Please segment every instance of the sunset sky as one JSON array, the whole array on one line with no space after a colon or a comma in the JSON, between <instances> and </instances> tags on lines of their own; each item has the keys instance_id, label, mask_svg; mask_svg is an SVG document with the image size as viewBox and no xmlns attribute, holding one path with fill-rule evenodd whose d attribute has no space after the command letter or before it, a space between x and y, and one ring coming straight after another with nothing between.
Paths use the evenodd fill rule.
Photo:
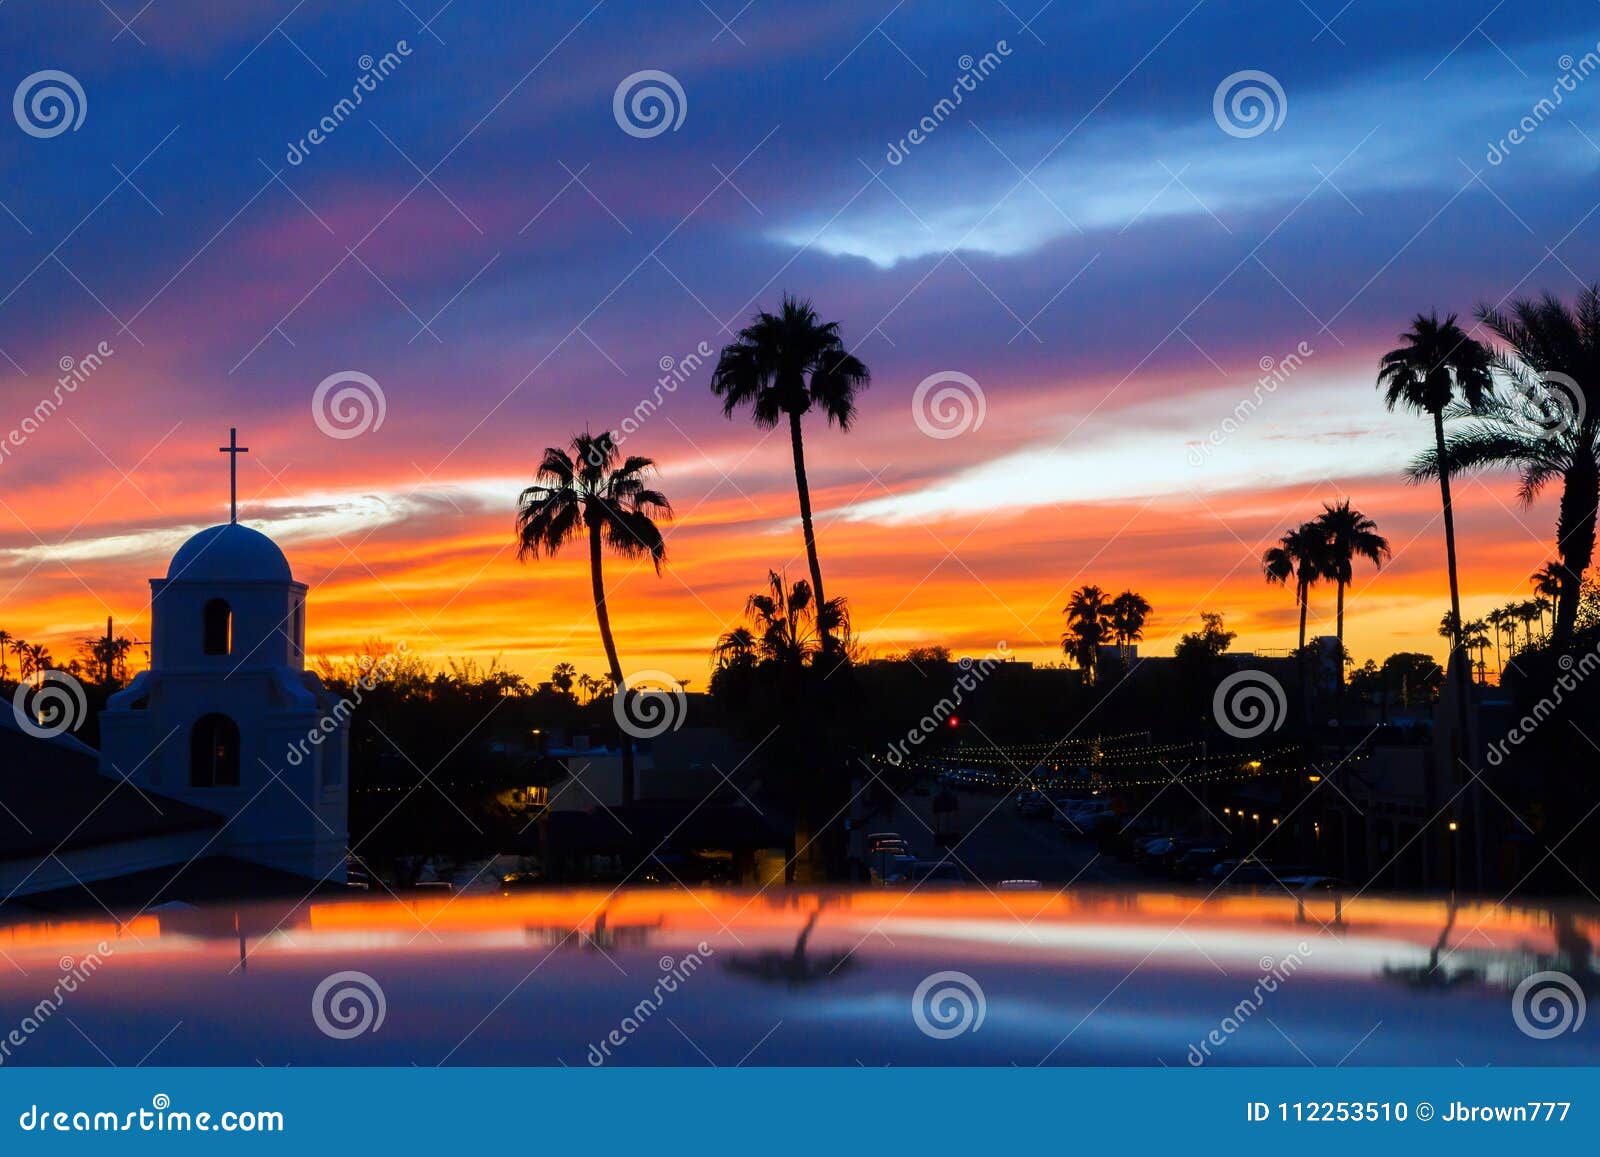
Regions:
<instances>
[{"instance_id":1,"label":"sunset sky","mask_svg":"<svg viewBox=\"0 0 1600 1157\"><path fill-rule=\"evenodd\" d=\"M496 657L536 679L562 658L601 671L584 552L524 565L514 558L513 509L543 447L623 422L671 366L792 292L812 298L874 375L850 433L808 418L807 449L828 593L848 596L857 634L879 654L922 643L1056 660L1067 592L1084 582L1142 591L1156 607L1142 651L1165 655L1205 609L1225 612L1243 650L1294 644L1293 596L1261 581L1260 551L1325 502L1348 497L1390 536L1396 558L1380 574L1361 569L1346 614L1355 659L1443 648L1435 630L1447 604L1437 489L1406 485L1402 467L1431 435L1424 419L1386 413L1373 383L1377 359L1416 310L1460 311L1545 289L1568 298L1595 272L1600 219L1600 76L1580 76L1600 37L1600 8L1589 0L1523 5L1451 0L1404 5L1186 2L925 3L476 3L211 0L10 1L0 11L5 92L46 68L75 77L87 106L79 128L44 138L0 121L0 626L67 657L108 615L146 639L150 579L191 532L227 518L227 428L240 428L242 520L276 537L310 593L310 649L338 653L376 636L430 656ZM661 668L704 686L710 647L772 568L805 575L788 437L721 416L707 360L629 434L624 450L654 457L676 510L665 571L611 561L606 576L624 669ZM1508 477L1489 474L1458 486L1465 612L1532 596L1527 577L1551 555L1555 498L1524 510ZM1270 73L1284 93L1282 124L1253 137L1225 133L1212 111L1219 83L1242 69ZM670 73L684 93L682 125L650 137L624 132L613 109L619 83L642 69ZM312 393L342 370L371 376L385 400L382 425L345 439L318 429ZM943 371L968 375L982 392L983 422L948 439L928 436L913 411L918 382ZM62 372L104 344L112 353L34 430L21 428ZM301 144L379 56L399 62L320 143ZM996 63L947 116L933 111L987 52ZM1332 589L1313 592L1313 630L1332 632ZM1273 390L1257 380L1302 349Z\"/></svg>"}]
</instances>

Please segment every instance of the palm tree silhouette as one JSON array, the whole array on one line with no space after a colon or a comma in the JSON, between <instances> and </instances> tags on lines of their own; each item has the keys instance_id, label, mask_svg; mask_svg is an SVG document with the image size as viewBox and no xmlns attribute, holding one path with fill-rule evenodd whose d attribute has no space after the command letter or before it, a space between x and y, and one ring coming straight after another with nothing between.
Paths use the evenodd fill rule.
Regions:
<instances>
[{"instance_id":1,"label":"palm tree silhouette","mask_svg":"<svg viewBox=\"0 0 1600 1157\"><path fill-rule=\"evenodd\" d=\"M1345 589L1353 580L1354 563L1358 559L1365 558L1379 568L1392 555L1388 541L1377 533L1376 523L1360 512L1353 509L1348 499L1335 504L1324 504L1324 512L1315 523L1325 537L1327 551L1324 575L1335 582L1337 591L1336 634L1339 652L1339 684L1342 688L1344 681L1344 650L1343 645Z\"/></svg>"},{"instance_id":2,"label":"palm tree silhouette","mask_svg":"<svg viewBox=\"0 0 1600 1157\"><path fill-rule=\"evenodd\" d=\"M1068 631L1062 635L1063 650L1075 660L1084 672L1086 682L1092 684L1095 678L1099 645L1105 636L1108 624L1104 617L1109 609L1105 592L1096 585L1085 585L1074 591L1063 611L1068 620Z\"/></svg>"},{"instance_id":3,"label":"palm tree silhouette","mask_svg":"<svg viewBox=\"0 0 1600 1157\"><path fill-rule=\"evenodd\" d=\"M786 414L789 426L799 504L813 592L820 606L827 605L817 549L804 455L802 417L814 407L823 410L829 423L848 431L853 420L857 393L871 384L868 367L844 348L836 322L822 323L810 303L785 295L778 315L762 311L721 352L711 382L712 392L722 399L725 416L731 417L740 406L750 405L753 422L762 429L773 429ZM831 639L825 632L823 646L832 649Z\"/></svg>"},{"instance_id":4,"label":"palm tree silhouette","mask_svg":"<svg viewBox=\"0 0 1600 1157\"><path fill-rule=\"evenodd\" d=\"M1487 623L1484 619L1468 620L1461 629L1463 645L1468 651L1477 651L1477 663L1479 684L1486 684L1486 666L1484 654L1490 644Z\"/></svg>"},{"instance_id":5,"label":"palm tree silhouette","mask_svg":"<svg viewBox=\"0 0 1600 1157\"><path fill-rule=\"evenodd\" d=\"M569 662L558 662L552 670L551 681L553 687L564 694L570 693L577 677L576 668Z\"/></svg>"},{"instance_id":6,"label":"palm tree silhouette","mask_svg":"<svg viewBox=\"0 0 1600 1157\"><path fill-rule=\"evenodd\" d=\"M1294 578L1296 603L1299 609L1298 651L1303 651L1306 643L1308 596L1309 588L1322 578L1327 567L1325 537L1316 523L1308 522L1284 534L1277 546L1268 549L1263 555L1262 566L1267 582L1287 586L1289 579Z\"/></svg>"},{"instance_id":7,"label":"palm tree silhouette","mask_svg":"<svg viewBox=\"0 0 1600 1157\"><path fill-rule=\"evenodd\" d=\"M1425 316L1419 313L1414 317L1411 328L1400 336L1403 345L1382 356L1377 386L1385 391L1385 403L1390 411L1403 407L1432 417L1436 453L1443 456L1445 444L1444 422L1447 409L1458 396L1464 409L1477 412L1492 392L1491 355L1487 349L1460 329L1453 313L1441 322L1435 312ZM1459 632L1461 618L1454 520L1449 469L1438 472L1443 512L1452 623L1459 630L1450 640L1452 653L1463 648Z\"/></svg>"},{"instance_id":8,"label":"palm tree silhouette","mask_svg":"<svg viewBox=\"0 0 1600 1157\"><path fill-rule=\"evenodd\" d=\"M1116 596L1109 604L1109 626L1119 646L1122 660L1126 663L1129 645L1142 638L1144 625L1153 608L1143 596L1129 589Z\"/></svg>"},{"instance_id":9,"label":"palm tree silhouette","mask_svg":"<svg viewBox=\"0 0 1600 1157\"><path fill-rule=\"evenodd\" d=\"M755 635L748 627L738 626L720 636L713 649L713 664L718 670L739 667L749 667L755 662L757 651L757 641Z\"/></svg>"},{"instance_id":10,"label":"palm tree silhouette","mask_svg":"<svg viewBox=\"0 0 1600 1157\"><path fill-rule=\"evenodd\" d=\"M1537 595L1541 596L1541 600L1546 603L1546 608L1552 611L1551 630L1555 629L1553 612L1561 593L1562 570L1558 563L1547 562L1530 576L1530 582Z\"/></svg>"},{"instance_id":11,"label":"palm tree silhouette","mask_svg":"<svg viewBox=\"0 0 1600 1157\"><path fill-rule=\"evenodd\" d=\"M603 580L603 547L623 559L650 558L658 575L667 552L664 537L655 520L670 520L673 511L664 493L647 487L645 479L655 468L654 460L639 456L622 457L610 431L594 437L586 431L573 437L569 450L548 446L536 471L535 482L520 493L517 519L518 559L549 557L587 532L593 600L612 685L622 694L627 693L611 628ZM631 806L634 795L634 763L631 739L624 730L620 737L623 762L622 803Z\"/></svg>"},{"instance_id":12,"label":"palm tree silhouette","mask_svg":"<svg viewBox=\"0 0 1600 1157\"><path fill-rule=\"evenodd\" d=\"M1493 396L1475 416L1445 440L1445 445L1418 457L1409 470L1415 479L1472 468L1510 467L1520 474L1519 498L1530 505L1549 484L1559 479L1562 485L1556 533L1561 579L1553 635L1557 649L1569 644L1576 620L1581 584L1595 552L1597 507L1600 503L1600 404L1600 372L1600 286L1585 287L1572 310L1552 295L1513 301L1508 312L1480 307L1478 317L1507 346L1493 355L1493 369L1516 397Z\"/></svg>"},{"instance_id":13,"label":"palm tree silhouette","mask_svg":"<svg viewBox=\"0 0 1600 1157\"><path fill-rule=\"evenodd\" d=\"M753 653L758 659L791 669L798 669L826 650L839 632L848 637L848 611L843 597L820 604L815 601L811 587L804 579L786 586L784 575L770 571L767 590L749 596L746 613L754 630L746 630ZM724 635L718 644L718 650L731 649L736 652L747 642L737 629Z\"/></svg>"},{"instance_id":14,"label":"palm tree silhouette","mask_svg":"<svg viewBox=\"0 0 1600 1157\"><path fill-rule=\"evenodd\" d=\"M0 628L0 682L8 681L8 668L6 655L14 638L9 631Z\"/></svg>"},{"instance_id":15,"label":"palm tree silhouette","mask_svg":"<svg viewBox=\"0 0 1600 1157\"><path fill-rule=\"evenodd\" d=\"M10 644L13 654L17 657L19 670L19 680L26 678L29 673L27 669L29 660L30 646L26 641L20 638L13 637Z\"/></svg>"},{"instance_id":16,"label":"palm tree silhouette","mask_svg":"<svg viewBox=\"0 0 1600 1157\"><path fill-rule=\"evenodd\" d=\"M1503 671L1504 661L1501 650L1503 637L1508 627L1508 617L1504 608L1495 608L1486 614L1485 621L1494 631L1494 643L1497 654L1497 671Z\"/></svg>"}]
</instances>

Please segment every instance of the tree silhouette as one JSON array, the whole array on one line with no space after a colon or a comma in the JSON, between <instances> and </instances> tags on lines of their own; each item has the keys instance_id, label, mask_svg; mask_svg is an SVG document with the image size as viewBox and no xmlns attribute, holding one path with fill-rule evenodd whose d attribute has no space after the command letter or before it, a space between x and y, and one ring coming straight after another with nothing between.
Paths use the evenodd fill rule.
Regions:
<instances>
[{"instance_id":1,"label":"tree silhouette","mask_svg":"<svg viewBox=\"0 0 1600 1157\"><path fill-rule=\"evenodd\" d=\"M1458 409L1455 414L1467 420L1438 447L1419 456L1409 471L1414 478L1429 478L1466 469L1509 468L1519 472L1519 497L1530 506L1547 486L1559 480L1561 487L1556 533L1561 580L1555 615L1554 646L1563 650L1572 638L1583 578L1595 554L1597 506L1600 502L1600 387L1600 285L1583 289L1573 309L1551 295L1513 301L1508 311L1480 307L1478 317L1507 347L1493 354L1494 374L1508 386L1505 397L1499 391L1474 414Z\"/></svg>"},{"instance_id":2,"label":"tree silhouette","mask_svg":"<svg viewBox=\"0 0 1600 1157\"><path fill-rule=\"evenodd\" d=\"M1324 512L1315 523L1325 538L1326 552L1324 576L1335 582L1337 591L1336 632L1339 651L1339 682L1343 686L1345 590L1353 580L1354 562L1359 559L1366 559L1378 567L1392 555L1387 539L1379 535L1374 521L1352 507L1348 499L1335 504L1324 504Z\"/></svg>"},{"instance_id":3,"label":"tree silhouette","mask_svg":"<svg viewBox=\"0 0 1600 1157\"><path fill-rule=\"evenodd\" d=\"M1267 550L1263 555L1262 566L1267 581L1272 584L1288 585L1290 579L1294 580L1295 600L1299 610L1299 630L1297 652L1305 650L1306 640L1308 597L1309 588L1325 575L1328 565L1325 537L1316 523L1306 523L1282 536L1278 545Z\"/></svg>"},{"instance_id":4,"label":"tree silhouette","mask_svg":"<svg viewBox=\"0 0 1600 1157\"><path fill-rule=\"evenodd\" d=\"M1477 412L1492 392L1491 357L1488 349L1461 330L1453 313L1441 322L1436 313L1425 316L1418 313L1409 330L1400 335L1403 344L1382 357L1377 381L1390 411L1403 407L1429 416L1433 422L1436 453L1443 456L1445 444L1444 422L1447 409L1457 398L1466 410ZM1442 503L1452 621L1459 627L1461 620L1454 519L1449 469L1438 471ZM1452 652L1462 647L1459 636L1451 639Z\"/></svg>"},{"instance_id":5,"label":"tree silhouette","mask_svg":"<svg viewBox=\"0 0 1600 1157\"><path fill-rule=\"evenodd\" d=\"M570 694L577 676L576 668L569 662L558 662L551 672L551 685L564 694Z\"/></svg>"},{"instance_id":6,"label":"tree silhouette","mask_svg":"<svg viewBox=\"0 0 1600 1157\"><path fill-rule=\"evenodd\" d=\"M1104 591L1096 585L1084 585L1074 591L1063 611L1068 621L1068 630L1062 634L1063 651L1074 660L1083 671L1087 683L1094 684L1098 659L1098 647L1108 634L1109 624L1106 616L1109 610L1108 602Z\"/></svg>"},{"instance_id":7,"label":"tree silhouette","mask_svg":"<svg viewBox=\"0 0 1600 1157\"><path fill-rule=\"evenodd\" d=\"M725 416L731 417L739 407L749 405L756 426L770 430L787 416L803 531L813 592L820 605L827 605L817 548L803 446L802 417L814 408L822 410L829 423L848 431L854 418L857 393L871 384L868 367L845 349L835 322L822 323L810 303L785 295L778 315L762 311L721 352L711 382L712 392L722 399ZM823 647L832 649L831 637L824 633Z\"/></svg>"},{"instance_id":8,"label":"tree silhouette","mask_svg":"<svg viewBox=\"0 0 1600 1157\"><path fill-rule=\"evenodd\" d=\"M1153 608L1143 596L1129 589L1116 596L1110 603L1108 616L1110 628L1119 646L1122 660L1126 664L1129 646L1143 637L1143 627Z\"/></svg>"},{"instance_id":9,"label":"tree silhouette","mask_svg":"<svg viewBox=\"0 0 1600 1157\"><path fill-rule=\"evenodd\" d=\"M653 460L639 456L622 458L610 431L594 437L586 431L573 437L569 450L548 446L536 471L535 482L520 493L517 519L518 559L552 557L566 545L587 534L592 591L597 621L614 688L627 693L609 618L603 578L603 555L606 548L622 559L650 558L658 575L667 553L664 537L656 522L672 518L671 504L663 493L646 486L646 477L656 469ZM623 804L632 805L634 794L634 763L631 739L624 731L620 737L623 762Z\"/></svg>"}]
</instances>

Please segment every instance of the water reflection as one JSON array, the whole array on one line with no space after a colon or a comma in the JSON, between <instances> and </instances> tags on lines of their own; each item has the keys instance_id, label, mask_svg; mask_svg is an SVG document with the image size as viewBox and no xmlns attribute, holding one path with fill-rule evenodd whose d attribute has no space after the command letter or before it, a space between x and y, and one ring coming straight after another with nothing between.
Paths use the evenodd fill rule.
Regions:
<instances>
[{"instance_id":1,"label":"water reflection","mask_svg":"<svg viewBox=\"0 0 1600 1157\"><path fill-rule=\"evenodd\" d=\"M790 952L769 951L760 953L734 954L726 958L724 967L731 973L753 978L766 983L783 983L793 989L833 979L856 964L856 952L829 952L815 958L808 957L809 940L818 923L822 910L820 906L809 914Z\"/></svg>"}]
</instances>

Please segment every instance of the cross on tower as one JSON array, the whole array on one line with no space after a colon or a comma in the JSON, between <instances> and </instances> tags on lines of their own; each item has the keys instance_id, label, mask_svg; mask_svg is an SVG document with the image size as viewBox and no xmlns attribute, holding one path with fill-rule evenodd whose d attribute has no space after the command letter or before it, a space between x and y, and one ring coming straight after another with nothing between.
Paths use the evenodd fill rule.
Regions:
<instances>
[{"instance_id":1,"label":"cross on tower","mask_svg":"<svg viewBox=\"0 0 1600 1157\"><path fill-rule=\"evenodd\" d=\"M230 442L228 446L218 448L219 452L230 454L230 522L237 523L237 466L238 454L248 453L248 447L237 446L236 428L230 427Z\"/></svg>"}]
</instances>

